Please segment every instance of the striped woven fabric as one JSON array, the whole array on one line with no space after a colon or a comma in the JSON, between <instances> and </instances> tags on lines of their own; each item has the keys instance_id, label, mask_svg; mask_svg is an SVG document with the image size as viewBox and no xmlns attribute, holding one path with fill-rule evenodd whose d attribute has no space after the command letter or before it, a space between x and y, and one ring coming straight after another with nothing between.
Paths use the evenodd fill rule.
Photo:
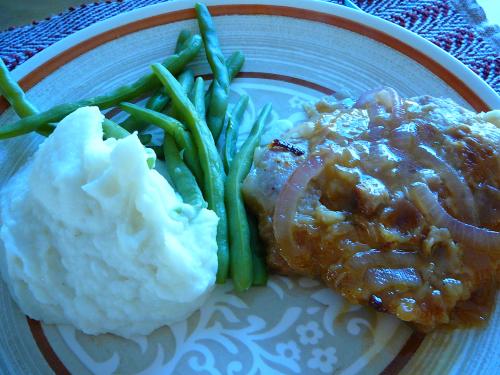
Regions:
<instances>
[{"instance_id":1,"label":"striped woven fabric","mask_svg":"<svg viewBox=\"0 0 500 375\"><path fill-rule=\"evenodd\" d=\"M363 10L406 28L424 37L459 59L494 88L495 92L500 93L500 61L498 29L491 31L484 28L485 21L484 14L473 0L356 0L352 1ZM45 48L65 37L96 22L130 10L164 1L165 0L107 0L70 8L64 12L26 26L10 28L0 33L0 56L11 70ZM343 0L328 0L335 3L343 3Z\"/></svg>"}]
</instances>

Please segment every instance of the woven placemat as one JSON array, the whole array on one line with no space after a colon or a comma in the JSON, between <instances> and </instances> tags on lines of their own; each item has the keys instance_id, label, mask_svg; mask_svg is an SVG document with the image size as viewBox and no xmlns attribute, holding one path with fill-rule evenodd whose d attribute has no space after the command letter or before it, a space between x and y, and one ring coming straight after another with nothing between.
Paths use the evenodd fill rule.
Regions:
<instances>
[{"instance_id":1,"label":"woven placemat","mask_svg":"<svg viewBox=\"0 0 500 375\"><path fill-rule=\"evenodd\" d=\"M496 92L500 94L500 32L498 27L487 23L484 13L474 0L351 0L364 11L399 25L424 37L459 59L489 84ZM164 2L164 0L107 0L70 8L66 11L22 27L13 27L0 33L0 56L11 70L45 48L65 37L96 22L133 9L156 3ZM342 0L328 0L331 2L343 4Z\"/></svg>"}]
</instances>

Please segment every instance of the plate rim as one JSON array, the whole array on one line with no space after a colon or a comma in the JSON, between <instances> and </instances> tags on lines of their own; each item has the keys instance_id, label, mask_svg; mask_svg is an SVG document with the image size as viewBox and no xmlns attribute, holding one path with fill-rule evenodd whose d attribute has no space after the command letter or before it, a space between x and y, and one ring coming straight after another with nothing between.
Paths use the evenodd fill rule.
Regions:
<instances>
[{"instance_id":1,"label":"plate rim","mask_svg":"<svg viewBox=\"0 0 500 375\"><path fill-rule=\"evenodd\" d=\"M450 54L419 35L400 26L367 13L322 0L205 0L207 6L257 6L306 10L337 17L372 29L379 32L387 38L401 41L401 45L406 46L421 54L421 58L428 59L425 63L415 59L409 54L378 38L374 38L370 35L360 34L366 37L382 43L404 54L424 67L442 80L462 97L462 89L467 90L483 103L475 103L468 99L463 98L477 110L485 110L500 109L500 96L483 80L464 64ZM198 1L192 0L178 0L154 4L122 13L95 23L64 38L51 45L14 69L12 73L14 78L19 81L24 89L29 89L41 80L34 76L38 71L44 76L51 74L57 67L77 57L87 49L77 54L73 54L63 63L53 64L54 60L73 47L90 41L100 35L134 22L140 22L146 19L179 11L194 14L193 6ZM0 112L8 106L4 99L0 98ZM436 73L428 64L440 69L440 74ZM291 18L304 18L296 14ZM461 86L457 91L456 85ZM122 33L115 37L122 37ZM451 85L449 79L454 81ZM110 40L105 40L102 44Z\"/></svg>"}]
</instances>

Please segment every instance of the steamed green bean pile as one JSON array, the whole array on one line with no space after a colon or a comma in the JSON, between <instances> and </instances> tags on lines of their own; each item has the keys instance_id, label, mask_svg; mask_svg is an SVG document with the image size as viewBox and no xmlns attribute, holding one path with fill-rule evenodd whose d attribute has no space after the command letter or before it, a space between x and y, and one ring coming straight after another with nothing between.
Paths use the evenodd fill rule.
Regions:
<instances>
[{"instance_id":1,"label":"steamed green bean pile","mask_svg":"<svg viewBox=\"0 0 500 375\"><path fill-rule=\"evenodd\" d=\"M19 117L18 121L0 127L0 139L12 138L35 131L44 137L50 135L60 120L82 106L98 106L101 111L117 107L128 116L120 122L112 119L105 119L102 125L104 138L124 138L135 132L149 155L148 164L152 169L156 158L164 160L169 180L184 202L198 208L207 207L215 212L220 219L217 230L218 260L217 283L223 283L231 277L236 291L243 291L254 285L265 285L267 280L266 268L254 218L247 213L241 193L241 183L250 170L255 149L258 145L272 106L267 104L260 112L248 136L239 151L236 147L239 126L242 122L249 101L249 97L243 96L235 103L229 103L230 84L244 65L244 55L237 51L226 57L222 52L214 23L207 7L203 4L196 4L195 9L200 35L183 29L178 36L174 53L163 61L152 65L150 73L129 84L117 88L106 94L56 106L46 111L37 111L0 59L0 94L5 97ZM202 77L196 77L188 65L203 49L213 77L209 85Z\"/></svg>"}]
</instances>

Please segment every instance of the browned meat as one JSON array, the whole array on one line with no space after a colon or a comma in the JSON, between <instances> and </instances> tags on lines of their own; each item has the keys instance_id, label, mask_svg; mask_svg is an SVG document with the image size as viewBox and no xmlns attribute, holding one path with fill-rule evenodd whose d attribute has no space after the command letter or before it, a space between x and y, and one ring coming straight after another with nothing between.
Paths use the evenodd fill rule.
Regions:
<instances>
[{"instance_id":1,"label":"browned meat","mask_svg":"<svg viewBox=\"0 0 500 375\"><path fill-rule=\"evenodd\" d=\"M499 113L475 114L460 107L451 101L424 96L401 101L393 90L388 88L368 94L359 100L356 108L345 108L335 101L317 103L309 121L291 130L279 140L256 152L253 169L244 182L245 200L258 216L260 233L268 247L268 265L277 273L307 275L320 278L352 302L368 305L414 324L422 330L430 330L440 325L474 324L486 319L494 299L499 255L500 205L500 117Z\"/></svg>"}]
</instances>

